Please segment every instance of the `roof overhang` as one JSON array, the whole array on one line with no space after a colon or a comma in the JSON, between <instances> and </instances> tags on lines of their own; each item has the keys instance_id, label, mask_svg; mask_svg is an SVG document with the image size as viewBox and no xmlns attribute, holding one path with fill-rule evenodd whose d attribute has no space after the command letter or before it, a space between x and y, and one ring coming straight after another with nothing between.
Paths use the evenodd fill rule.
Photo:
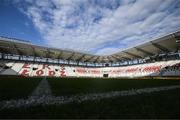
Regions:
<instances>
[{"instance_id":1,"label":"roof overhang","mask_svg":"<svg viewBox=\"0 0 180 120\"><path fill-rule=\"evenodd\" d=\"M55 59L70 60L78 62L85 62L100 63L104 63L117 62L125 60L139 59L155 55L162 53L172 52L176 52L180 47L180 31L178 31L162 37L145 43L116 53L115 54L103 56L97 55L88 54L74 51L58 49L39 46L29 43L25 42L21 42L14 40L6 38L0 37L0 52L3 53L8 54L12 54L28 56L41 57Z\"/></svg>"}]
</instances>

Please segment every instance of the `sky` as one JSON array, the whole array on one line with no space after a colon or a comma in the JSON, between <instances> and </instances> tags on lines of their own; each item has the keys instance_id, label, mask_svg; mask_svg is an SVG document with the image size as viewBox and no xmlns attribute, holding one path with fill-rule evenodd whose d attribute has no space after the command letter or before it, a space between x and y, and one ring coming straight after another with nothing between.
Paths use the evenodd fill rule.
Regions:
<instances>
[{"instance_id":1,"label":"sky","mask_svg":"<svg viewBox=\"0 0 180 120\"><path fill-rule=\"evenodd\" d=\"M180 0L0 0L0 36L11 37L30 41L34 44L45 46L52 47L69 50L73 50L86 53L98 55L109 55L125 49L139 45L149 41L176 31L180 30Z\"/></svg>"}]
</instances>

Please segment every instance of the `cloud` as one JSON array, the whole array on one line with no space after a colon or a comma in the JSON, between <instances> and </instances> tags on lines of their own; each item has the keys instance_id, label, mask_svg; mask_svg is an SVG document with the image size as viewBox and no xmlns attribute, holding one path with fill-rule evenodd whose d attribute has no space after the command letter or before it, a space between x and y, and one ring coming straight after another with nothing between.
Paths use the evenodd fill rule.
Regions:
<instances>
[{"instance_id":1,"label":"cloud","mask_svg":"<svg viewBox=\"0 0 180 120\"><path fill-rule=\"evenodd\" d=\"M104 47L106 48L99 49L96 53L96 54L101 55L111 55L111 54L116 52L119 51L119 48L111 47L107 48L109 47Z\"/></svg>"},{"instance_id":2,"label":"cloud","mask_svg":"<svg viewBox=\"0 0 180 120\"><path fill-rule=\"evenodd\" d=\"M45 40L46 44L51 45L49 46L65 49L72 49L77 51L88 52L94 54L111 54L123 49L137 45L146 42L155 38L169 33L180 29L180 1L174 0L132 0L90 0L23 0L25 1L19 0L15 3L26 6L18 8L31 19L37 29L41 34Z\"/></svg>"}]
</instances>

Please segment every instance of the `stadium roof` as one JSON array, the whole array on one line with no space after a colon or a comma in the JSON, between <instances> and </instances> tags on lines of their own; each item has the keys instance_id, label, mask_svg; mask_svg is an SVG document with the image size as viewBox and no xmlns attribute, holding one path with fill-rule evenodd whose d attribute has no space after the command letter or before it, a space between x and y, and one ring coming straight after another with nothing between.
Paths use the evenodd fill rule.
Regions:
<instances>
[{"instance_id":1,"label":"stadium roof","mask_svg":"<svg viewBox=\"0 0 180 120\"><path fill-rule=\"evenodd\" d=\"M83 62L92 62L103 63L116 62L124 60L129 60L143 58L150 56L156 55L161 53L174 52L178 51L180 47L180 30L176 32L172 33L163 37L147 42L141 45L130 48L116 53L111 55L105 56L95 55L77 52L75 51L66 50L51 48L40 46L35 45L27 41L24 41L10 38L0 37L0 49L1 53L9 54L13 54L29 56L33 56L45 58L59 59L76 61Z\"/></svg>"}]
</instances>

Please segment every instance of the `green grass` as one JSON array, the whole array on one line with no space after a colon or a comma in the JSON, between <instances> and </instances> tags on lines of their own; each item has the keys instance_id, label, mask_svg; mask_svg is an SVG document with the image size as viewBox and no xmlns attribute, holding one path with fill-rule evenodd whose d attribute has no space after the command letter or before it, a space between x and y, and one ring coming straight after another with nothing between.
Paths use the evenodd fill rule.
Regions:
<instances>
[{"instance_id":1,"label":"green grass","mask_svg":"<svg viewBox=\"0 0 180 120\"><path fill-rule=\"evenodd\" d=\"M169 80L151 79L145 79L147 80L142 79L136 80L138 79L110 79L92 78L52 78L48 78L52 91L53 95L57 96L64 95L68 96L69 95L81 94L94 93L98 93L114 91L126 90L136 88L134 89L141 88L154 87L163 86L176 85L180 85L180 80Z\"/></svg>"},{"instance_id":2,"label":"green grass","mask_svg":"<svg viewBox=\"0 0 180 120\"><path fill-rule=\"evenodd\" d=\"M25 107L20 108L8 109L0 110L0 118L180 118L180 89L176 89L174 90L165 91L150 93L145 93L140 95L117 97L106 99L91 101L85 101L81 103L77 103L75 102L61 105L57 105L39 106L25 108ZM141 79L111 79L89 78L48 78L53 95L57 96L64 95L71 95L93 93L98 93L114 91L126 90L134 88L139 88L154 87L176 85L180 85L180 80L170 80L148 79L145 80ZM37 85L42 78L4 78L0 77L0 97L5 96L5 99L14 98L24 97L30 94ZM9 98L6 97L9 96Z\"/></svg>"},{"instance_id":3,"label":"green grass","mask_svg":"<svg viewBox=\"0 0 180 120\"><path fill-rule=\"evenodd\" d=\"M138 95L134 96L118 97L109 99L105 99L97 101L86 101L82 103L71 103L62 105L40 106L25 108L18 109L2 110L0 113L1 118L170 118L180 118L180 89L176 89L178 90L173 90L157 92L154 93Z\"/></svg>"},{"instance_id":4,"label":"green grass","mask_svg":"<svg viewBox=\"0 0 180 120\"><path fill-rule=\"evenodd\" d=\"M18 77L8 76L10 77L6 76L0 76L0 100L7 100L14 99L27 98L36 87L42 78L28 78Z\"/></svg>"}]
</instances>

